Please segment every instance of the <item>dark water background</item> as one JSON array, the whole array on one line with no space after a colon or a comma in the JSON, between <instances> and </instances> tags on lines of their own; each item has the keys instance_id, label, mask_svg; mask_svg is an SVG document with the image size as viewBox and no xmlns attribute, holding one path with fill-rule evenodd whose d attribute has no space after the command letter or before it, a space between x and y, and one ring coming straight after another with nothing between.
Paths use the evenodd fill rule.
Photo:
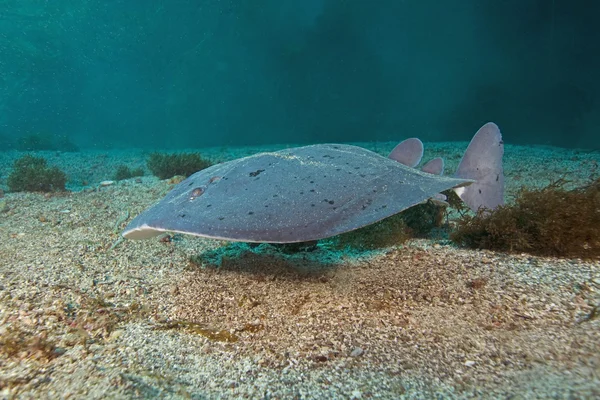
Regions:
<instances>
[{"instance_id":1,"label":"dark water background","mask_svg":"<svg viewBox=\"0 0 600 400\"><path fill-rule=\"evenodd\" d=\"M416 135L425 140L468 140L479 126L490 119L498 123L512 143L532 143L600 149L600 1L592 0L220 0L63 0L41 1L5 0L0 3L0 146L8 149L18 138L37 133L68 137L80 147L154 147L168 148L276 143L300 143L393 140Z\"/></svg>"}]
</instances>

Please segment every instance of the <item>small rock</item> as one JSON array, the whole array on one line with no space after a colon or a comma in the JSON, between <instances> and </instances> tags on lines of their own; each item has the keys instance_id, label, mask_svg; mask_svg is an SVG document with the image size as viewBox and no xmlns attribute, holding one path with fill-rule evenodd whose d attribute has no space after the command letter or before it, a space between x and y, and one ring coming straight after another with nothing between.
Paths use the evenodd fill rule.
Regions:
<instances>
[{"instance_id":1,"label":"small rock","mask_svg":"<svg viewBox=\"0 0 600 400\"><path fill-rule=\"evenodd\" d=\"M465 361L464 365L467 367L471 367L475 365L476 363L477 362L470 360L466 360L468 361Z\"/></svg>"},{"instance_id":2,"label":"small rock","mask_svg":"<svg viewBox=\"0 0 600 400\"><path fill-rule=\"evenodd\" d=\"M96 352L102 349L102 346L98 344L92 344L89 346L89 350L93 352Z\"/></svg>"},{"instance_id":3,"label":"small rock","mask_svg":"<svg viewBox=\"0 0 600 400\"><path fill-rule=\"evenodd\" d=\"M356 348L354 348L350 354L351 357L357 357L361 356L364 352L364 350L362 348L358 347Z\"/></svg>"},{"instance_id":4,"label":"small rock","mask_svg":"<svg viewBox=\"0 0 600 400\"><path fill-rule=\"evenodd\" d=\"M327 355L316 355L314 358L315 361L320 362L327 362L329 360Z\"/></svg>"},{"instance_id":5,"label":"small rock","mask_svg":"<svg viewBox=\"0 0 600 400\"><path fill-rule=\"evenodd\" d=\"M74 333L69 333L63 338L64 346L71 347L76 346L74 345L80 344L85 342L85 336L80 334Z\"/></svg>"},{"instance_id":6,"label":"small rock","mask_svg":"<svg viewBox=\"0 0 600 400\"><path fill-rule=\"evenodd\" d=\"M56 356L60 356L66 353L67 350L65 348L61 347L55 347L53 351L53 354Z\"/></svg>"},{"instance_id":7,"label":"small rock","mask_svg":"<svg viewBox=\"0 0 600 400\"><path fill-rule=\"evenodd\" d=\"M118 339L123 336L123 330L117 329L110 333L108 340L111 341L117 340Z\"/></svg>"}]
</instances>

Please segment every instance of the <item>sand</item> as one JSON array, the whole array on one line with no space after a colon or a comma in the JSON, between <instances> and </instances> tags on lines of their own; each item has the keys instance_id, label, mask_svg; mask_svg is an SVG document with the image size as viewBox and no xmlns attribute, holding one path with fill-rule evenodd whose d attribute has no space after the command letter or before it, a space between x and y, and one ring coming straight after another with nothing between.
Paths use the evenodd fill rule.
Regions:
<instances>
[{"instance_id":1,"label":"sand","mask_svg":"<svg viewBox=\"0 0 600 400\"><path fill-rule=\"evenodd\" d=\"M0 397L29 399L62 398L214 398L383 399L414 398L600 398L600 319L594 316L600 301L600 260L563 259L462 249L443 239L414 239L404 244L374 251L343 252L323 244L313 252L288 255L269 245L253 247L185 236L116 243L125 222L162 197L173 185L150 176L101 186L99 182L110 179L117 164L144 166L145 151L126 150L108 152L38 153L68 172L71 192L63 194L6 193L0 220ZM505 162L509 200L520 186L540 186L565 176L575 185L585 182L598 166L599 153L543 147L506 146ZM449 171L455 169L466 143L428 144L428 156L445 155ZM202 149L213 160L225 160L253 153L264 148ZM12 163L22 153L4 152L0 154L1 188ZM375 147L384 154L395 144L383 143Z\"/></svg>"}]
</instances>

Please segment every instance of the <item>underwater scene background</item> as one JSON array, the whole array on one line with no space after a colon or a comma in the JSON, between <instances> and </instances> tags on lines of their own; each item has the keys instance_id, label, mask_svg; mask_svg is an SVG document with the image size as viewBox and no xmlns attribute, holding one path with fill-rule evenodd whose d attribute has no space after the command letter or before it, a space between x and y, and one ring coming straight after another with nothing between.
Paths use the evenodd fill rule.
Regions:
<instances>
[{"instance_id":1,"label":"underwater scene background","mask_svg":"<svg viewBox=\"0 0 600 400\"><path fill-rule=\"evenodd\" d=\"M467 140L478 127L490 120L499 123L505 132L517 132L510 142L598 149L600 55L597 49L600 35L596 20L600 4L592 0L424 1L381 0L376 2L335 0L280 1L178 0L154 3L138 0L29 1L5 0L0 6L0 130L3 149L32 132L67 136L77 147L107 147L177 148L229 145L397 140L411 134L428 141Z\"/></svg>"},{"instance_id":2,"label":"underwater scene background","mask_svg":"<svg viewBox=\"0 0 600 400\"><path fill-rule=\"evenodd\" d=\"M1 0L0 5L0 399L440 399L507 398L600 399L600 94L599 2L591 0L371 0L173 0L167 1L113 0L45 1ZM465 181L476 176L473 204L432 184L453 176ZM278 225L306 243L263 243ZM159 235L141 240L124 239L131 224ZM424 157L409 139L408 153L396 152L399 141L413 137L423 139ZM491 191L505 205L473 211ZM229 230L240 230L259 243L234 242ZM483 135L466 158L468 142L483 124ZM331 142L337 145L304 148L302 158L294 147ZM336 236L324 234L352 219ZM307 237L288 227L309 227Z\"/></svg>"}]
</instances>

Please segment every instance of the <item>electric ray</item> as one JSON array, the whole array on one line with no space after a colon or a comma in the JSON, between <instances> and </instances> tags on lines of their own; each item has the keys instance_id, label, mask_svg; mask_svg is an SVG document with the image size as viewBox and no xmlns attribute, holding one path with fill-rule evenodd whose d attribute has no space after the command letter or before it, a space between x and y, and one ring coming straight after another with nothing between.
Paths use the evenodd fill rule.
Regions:
<instances>
[{"instance_id":1,"label":"electric ray","mask_svg":"<svg viewBox=\"0 0 600 400\"><path fill-rule=\"evenodd\" d=\"M409 139L396 146L388 158L360 147L342 144L319 144L259 154L215 165L195 173L177 185L159 202L132 220L121 235L129 239L143 239L168 231L224 240L264 243L292 243L318 240L361 228L393 215L436 196L442 191L453 188L472 209L477 210L480 206L492 209L503 203L504 181L502 167L503 144L498 126L489 122L479 130L470 143L454 177L442 176L443 160L435 159L426 164L422 170L413 168L422 158L423 146L419 139Z\"/></svg>"}]
</instances>

